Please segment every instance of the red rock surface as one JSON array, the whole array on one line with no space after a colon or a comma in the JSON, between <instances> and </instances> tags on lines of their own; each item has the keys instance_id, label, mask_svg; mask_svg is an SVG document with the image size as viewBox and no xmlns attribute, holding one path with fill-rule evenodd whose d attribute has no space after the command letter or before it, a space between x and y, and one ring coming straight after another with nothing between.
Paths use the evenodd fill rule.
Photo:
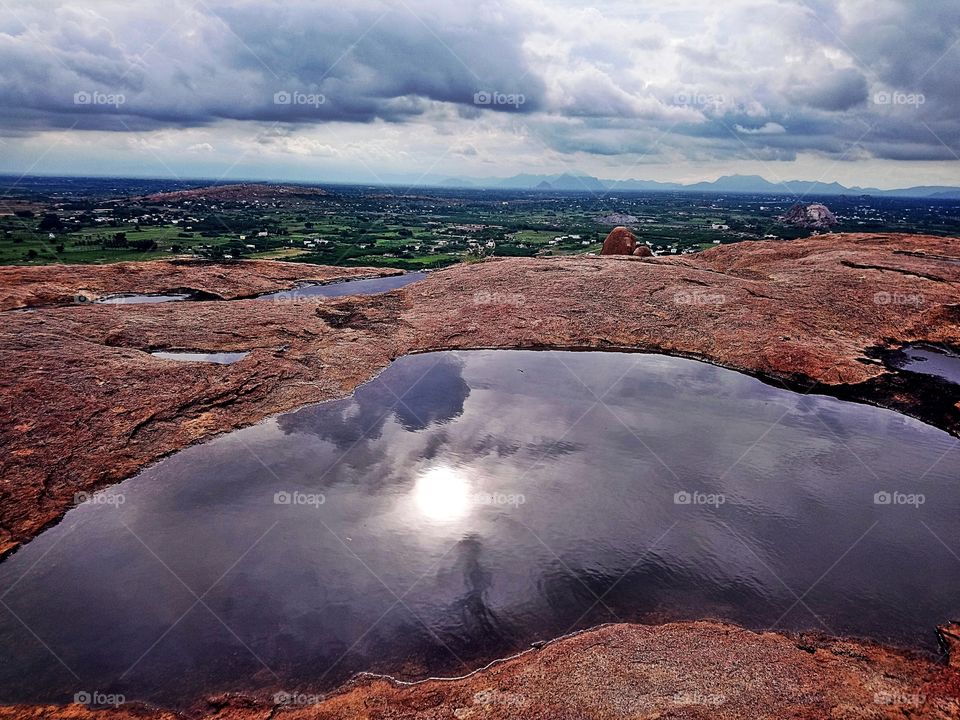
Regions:
<instances>
[{"instance_id":1,"label":"red rock surface","mask_svg":"<svg viewBox=\"0 0 960 720\"><path fill-rule=\"evenodd\" d=\"M458 680L434 680L408 685L382 678L359 679L325 700L308 698L309 691L298 691L295 702L275 706L272 697L219 696L188 714L212 720L383 720L455 718L459 720L635 720L639 718L770 720L847 720L923 718L934 720L960 717L960 676L954 669L878 647L851 641L750 632L730 625L704 621L653 626L614 624L559 640ZM79 705L38 707L18 706L0 708L1 719L62 718L66 720L174 720L170 713L125 704L114 710L93 711Z\"/></svg>"},{"instance_id":2,"label":"red rock surface","mask_svg":"<svg viewBox=\"0 0 960 720\"><path fill-rule=\"evenodd\" d=\"M871 348L918 340L960 345L960 240L919 236L829 235L800 241L739 243L680 258L572 257L549 259L506 259L456 266L397 291L377 296L273 302L248 300L130 305L80 305L4 315L0 343L0 551L9 551L60 517L72 505L75 494L118 482L159 457L216 434L307 403L343 396L402 354L441 349L492 348L571 348L655 351L699 358L777 381L816 384L814 389L884 405L919 415L960 435L960 399L953 390L905 384L866 356ZM337 275L338 269L264 262L183 266L175 284L226 294L228 285L241 294L281 273ZM113 265L81 268L20 268L1 271L2 296L36 295L22 289L23 278L57 285L57 273L84 273L88 285L104 274L103 290L122 274ZM151 357L148 351L157 350L250 351L249 357L233 365L184 364ZM149 267L139 268L139 285L161 290L170 285L167 263L149 263L161 279L151 280Z\"/></svg>"},{"instance_id":3,"label":"red rock surface","mask_svg":"<svg viewBox=\"0 0 960 720\"><path fill-rule=\"evenodd\" d=\"M223 262L175 260L169 261L127 262L103 265L0 266L0 311L50 305L62 305L93 300L105 295L129 293L146 294L160 294L181 291L199 291L225 300L288 289L300 282L329 282L341 279L395 275L403 271L380 268L349 268L255 260Z\"/></svg>"},{"instance_id":4,"label":"red rock surface","mask_svg":"<svg viewBox=\"0 0 960 720\"><path fill-rule=\"evenodd\" d=\"M5 314L0 339L0 547L10 551L68 510L75 492L110 485L161 456L212 435L306 403L344 395L401 354L446 348L581 348L659 351L692 356L783 382L812 381L824 390L923 414L931 402L940 403L931 420L960 435L960 397L901 382L867 357L871 348L921 340L960 346L960 240L906 235L835 235L790 242L728 244L694 256L642 259L630 257L497 260L455 267L381 296L275 302L245 300L121 306L81 305ZM717 623L682 623L659 626L615 625L567 638L462 679L406 685L383 679L360 681L317 705L275 707L267 698L222 697L195 709L195 715L222 720L294 718L544 718L957 718L960 681L955 668L852 641L759 634ZM12 308L31 300L59 303L81 283L99 291L160 292L184 286L230 298L273 289L311 276L329 278L344 274L340 269L273 263L189 264L147 263L128 274L120 266L9 268L0 271L0 297ZM60 718L80 720L174 719L173 714L129 703L111 711L74 706L0 706L0 718ZM251 355L235 365L183 365L150 357L152 349L249 350ZM952 643L955 627L940 632Z\"/></svg>"},{"instance_id":5,"label":"red rock surface","mask_svg":"<svg viewBox=\"0 0 960 720\"><path fill-rule=\"evenodd\" d=\"M643 244L638 244L632 254L637 257L651 257L653 254L651 250L647 245Z\"/></svg>"},{"instance_id":6,"label":"red rock surface","mask_svg":"<svg viewBox=\"0 0 960 720\"><path fill-rule=\"evenodd\" d=\"M603 244L600 255L632 255L636 247L636 237L628 228L620 226L613 229L608 235Z\"/></svg>"}]
</instances>

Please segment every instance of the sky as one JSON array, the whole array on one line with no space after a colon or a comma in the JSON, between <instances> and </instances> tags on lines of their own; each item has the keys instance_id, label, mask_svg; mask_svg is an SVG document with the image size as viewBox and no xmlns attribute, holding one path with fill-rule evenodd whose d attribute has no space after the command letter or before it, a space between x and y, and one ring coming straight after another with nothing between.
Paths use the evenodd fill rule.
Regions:
<instances>
[{"instance_id":1,"label":"sky","mask_svg":"<svg viewBox=\"0 0 960 720\"><path fill-rule=\"evenodd\" d=\"M562 0L139 0L0 0L0 172L9 173L384 183L572 172L606 178L694 182L731 174L758 174L775 181L801 179L886 188L916 185L960 185L960 1L948 0L611 0L593 3Z\"/></svg>"}]
</instances>

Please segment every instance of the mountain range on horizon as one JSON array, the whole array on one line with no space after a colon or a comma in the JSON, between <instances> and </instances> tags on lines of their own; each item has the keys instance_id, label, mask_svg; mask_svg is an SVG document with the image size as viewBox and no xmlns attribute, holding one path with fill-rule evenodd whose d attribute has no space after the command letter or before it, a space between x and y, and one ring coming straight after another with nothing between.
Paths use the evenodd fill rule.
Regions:
<instances>
[{"instance_id":1,"label":"mountain range on horizon","mask_svg":"<svg viewBox=\"0 0 960 720\"><path fill-rule=\"evenodd\" d=\"M899 189L883 190L876 188L848 187L836 182L826 183L818 181L795 180L780 182L771 182L759 175L730 175L721 177L715 181L706 181L689 184L632 179L626 180L604 180L588 175L565 173L554 175L519 174L511 177L472 179L452 177L420 181L415 185L465 188L512 189L516 190L590 192L645 191L702 192L777 194L804 197L810 195L866 195L954 200L960 199L960 187L946 186L922 186Z\"/></svg>"}]
</instances>

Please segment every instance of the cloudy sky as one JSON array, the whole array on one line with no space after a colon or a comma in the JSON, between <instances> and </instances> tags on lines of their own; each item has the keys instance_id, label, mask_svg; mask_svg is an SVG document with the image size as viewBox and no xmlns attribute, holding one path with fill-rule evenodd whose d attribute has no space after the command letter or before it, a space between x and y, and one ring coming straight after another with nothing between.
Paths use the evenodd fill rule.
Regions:
<instances>
[{"instance_id":1,"label":"cloudy sky","mask_svg":"<svg viewBox=\"0 0 960 720\"><path fill-rule=\"evenodd\" d=\"M953 0L602 0L286 0L0 0L0 172L274 179L414 182L417 178L500 177L521 173L582 172L601 177L696 181L731 173L760 174L773 181L801 178L883 187L960 182L960 2Z\"/></svg>"}]
</instances>

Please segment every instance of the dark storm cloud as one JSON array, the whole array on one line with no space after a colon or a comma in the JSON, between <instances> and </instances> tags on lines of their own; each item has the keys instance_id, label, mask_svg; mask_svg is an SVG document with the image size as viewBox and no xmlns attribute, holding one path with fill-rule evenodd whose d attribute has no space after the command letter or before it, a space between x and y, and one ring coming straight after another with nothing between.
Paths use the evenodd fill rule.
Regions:
<instances>
[{"instance_id":1,"label":"dark storm cloud","mask_svg":"<svg viewBox=\"0 0 960 720\"><path fill-rule=\"evenodd\" d=\"M26 11L8 15L0 33L0 63L7 70L0 79L0 104L8 124L33 127L122 129L135 123L138 127L203 125L220 119L289 122L404 120L424 114L431 102L452 103L490 111L534 112L542 105L543 85L526 65L520 48L523 39L519 25L480 7L473 11L413 2L406 4L277 2L197 5L173 1L166 14L138 8L98 8L98 13L59 8L51 14ZM522 96L522 102L500 101L501 96Z\"/></svg>"},{"instance_id":2,"label":"dark storm cloud","mask_svg":"<svg viewBox=\"0 0 960 720\"><path fill-rule=\"evenodd\" d=\"M397 125L420 123L438 135L456 135L484 122L502 132L513 119L524 124L534 141L562 153L696 159L757 158L790 159L803 152L841 159L866 154L896 160L955 159L960 139L960 4L955 0L766 0L730 0L722 5L706 0L687 0L668 11L653 1L583 7L581 3L510 0L452 3L441 0L231 0L143 2L51 0L0 10L0 131L5 136L65 129L127 132L202 127L225 121L280 124L293 129L334 122L368 124L378 120Z\"/></svg>"},{"instance_id":3,"label":"dark storm cloud","mask_svg":"<svg viewBox=\"0 0 960 720\"><path fill-rule=\"evenodd\" d=\"M863 74L857 70L849 69L835 73L827 78L822 78L817 82L796 89L791 95L797 103L821 110L838 112L848 110L866 102L868 97L868 83Z\"/></svg>"}]
</instances>

